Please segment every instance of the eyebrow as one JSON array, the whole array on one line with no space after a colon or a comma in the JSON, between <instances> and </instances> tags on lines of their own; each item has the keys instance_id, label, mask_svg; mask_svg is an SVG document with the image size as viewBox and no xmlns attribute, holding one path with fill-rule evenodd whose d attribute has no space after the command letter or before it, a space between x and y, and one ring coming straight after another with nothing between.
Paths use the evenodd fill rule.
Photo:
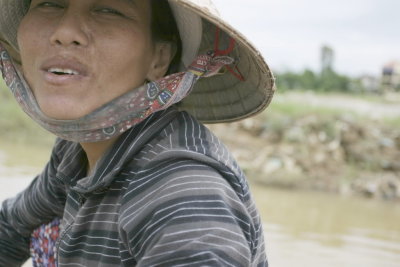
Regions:
<instances>
[{"instance_id":1,"label":"eyebrow","mask_svg":"<svg viewBox=\"0 0 400 267\"><path fill-rule=\"evenodd\" d=\"M137 6L136 0L120 0L122 1L130 3L136 6Z\"/></svg>"},{"instance_id":2,"label":"eyebrow","mask_svg":"<svg viewBox=\"0 0 400 267\"><path fill-rule=\"evenodd\" d=\"M134 4L132 5L137 6L137 1L135 0L118 0L116 1L125 2L130 4Z\"/></svg>"}]
</instances>

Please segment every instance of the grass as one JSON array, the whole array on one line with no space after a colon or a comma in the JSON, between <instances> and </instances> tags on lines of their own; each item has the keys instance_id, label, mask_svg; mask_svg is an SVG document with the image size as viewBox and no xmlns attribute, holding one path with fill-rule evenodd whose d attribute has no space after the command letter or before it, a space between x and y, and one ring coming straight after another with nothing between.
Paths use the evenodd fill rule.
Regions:
<instances>
[{"instance_id":1,"label":"grass","mask_svg":"<svg viewBox=\"0 0 400 267\"><path fill-rule=\"evenodd\" d=\"M398 128L396 129L400 128L400 118L384 118L382 122L387 126L391 128Z\"/></svg>"},{"instance_id":2,"label":"grass","mask_svg":"<svg viewBox=\"0 0 400 267\"><path fill-rule=\"evenodd\" d=\"M327 92L321 91L314 91L298 89L299 90L286 91L282 93L285 94L283 93L297 92L302 94L306 94L311 93L318 96L333 96L333 97L337 96L351 98L355 98L364 100L373 103L388 103L392 102L388 100L384 95L380 94L372 93L354 92L350 92L328 91Z\"/></svg>"},{"instance_id":3,"label":"grass","mask_svg":"<svg viewBox=\"0 0 400 267\"><path fill-rule=\"evenodd\" d=\"M273 115L279 114L287 116L294 118L302 117L307 115L318 114L324 116L335 116L343 114L342 110L327 107L311 106L306 103L303 104L301 103L286 101L272 101L269 107L267 112L265 114L271 113ZM356 113L351 113L354 114Z\"/></svg>"},{"instance_id":4,"label":"grass","mask_svg":"<svg viewBox=\"0 0 400 267\"><path fill-rule=\"evenodd\" d=\"M52 144L43 144L36 142L15 142L10 140L6 140L0 139L0 146L2 154L6 156L0 164L9 167L17 167L21 166L26 167L43 167L49 159L51 152Z\"/></svg>"},{"instance_id":5,"label":"grass","mask_svg":"<svg viewBox=\"0 0 400 267\"><path fill-rule=\"evenodd\" d=\"M400 117L384 117L377 122L377 120L352 110L319 105L313 105L307 102L308 101L301 102L301 97L306 96L311 93L316 96L322 96L327 97L331 96L357 100L364 100L372 104L380 104L384 105L389 103L393 105L393 102L382 96L376 95L367 95L347 94L331 92L326 93L305 91L298 91L294 93L298 96L294 99L287 96L285 93L279 94L275 97L266 111L260 117L269 123L279 123L279 121L289 118L293 121L297 120L297 119L312 115L316 115L321 119L325 121L334 120L341 117L346 117L358 122L359 123L378 123L382 126L390 128L400 128Z\"/></svg>"},{"instance_id":6,"label":"grass","mask_svg":"<svg viewBox=\"0 0 400 267\"><path fill-rule=\"evenodd\" d=\"M302 95L311 94L329 96L328 95L368 100L372 103L376 102L385 103L384 98L376 95L357 95L334 93L317 93L306 91L298 92L299 96L295 100L287 97L285 93L277 94L267 110L259 116L271 129L278 129L289 123L306 116L313 115L317 115L320 120L325 122L334 121L343 116L349 117L358 122L358 123L371 122L371 119L352 111L318 105L311 105L306 102L301 102ZM35 142L41 144L48 144L53 142L54 137L39 126L34 122L21 110L11 93L5 85L3 80L0 78L0 138L16 142ZM400 127L400 118L396 117L382 119L379 123L390 128L396 128Z\"/></svg>"},{"instance_id":7,"label":"grass","mask_svg":"<svg viewBox=\"0 0 400 267\"><path fill-rule=\"evenodd\" d=\"M52 135L43 129L34 122L22 111L18 104L15 100L11 93L5 85L3 80L0 79L0 136L3 141L7 140L13 143L35 143L41 145L47 145L52 143L54 139Z\"/></svg>"},{"instance_id":8,"label":"grass","mask_svg":"<svg viewBox=\"0 0 400 267\"><path fill-rule=\"evenodd\" d=\"M312 106L302 103L287 101L276 101L271 103L270 107L266 111L259 116L263 122L264 127L269 129L271 131L282 133L287 130L286 128L297 123L303 119L308 117L310 118L315 117L316 123L329 135L333 135L332 131L334 131L334 125L339 118L345 117L358 122L367 122L367 119L354 112L348 112L350 111L343 112L343 110L326 107L316 106Z\"/></svg>"}]
</instances>

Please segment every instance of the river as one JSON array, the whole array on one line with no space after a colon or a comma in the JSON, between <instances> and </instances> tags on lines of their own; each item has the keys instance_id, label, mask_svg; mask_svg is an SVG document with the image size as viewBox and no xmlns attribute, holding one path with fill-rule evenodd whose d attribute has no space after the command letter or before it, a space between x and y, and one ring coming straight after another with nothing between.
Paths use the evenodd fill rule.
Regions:
<instances>
[{"instance_id":1,"label":"river","mask_svg":"<svg viewBox=\"0 0 400 267\"><path fill-rule=\"evenodd\" d=\"M291 191L269 188L256 184L251 184L251 188L263 220L267 250L270 266L275 267L359 267L400 267L400 207L399 203L351 197L347 197L315 192ZM34 174L39 172L48 157L49 152L47 148L33 146L26 150L26 146L6 143L0 141L0 201L12 196L29 184ZM27 267L32 265L28 264L23 265Z\"/></svg>"}]
</instances>

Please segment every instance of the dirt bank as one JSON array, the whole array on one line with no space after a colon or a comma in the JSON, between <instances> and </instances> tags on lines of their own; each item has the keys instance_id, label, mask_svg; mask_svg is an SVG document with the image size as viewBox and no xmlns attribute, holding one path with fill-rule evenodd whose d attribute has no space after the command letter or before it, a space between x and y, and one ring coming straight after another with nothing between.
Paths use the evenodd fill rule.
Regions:
<instances>
[{"instance_id":1,"label":"dirt bank","mask_svg":"<svg viewBox=\"0 0 400 267\"><path fill-rule=\"evenodd\" d=\"M269 117L268 113L236 123L209 126L226 143L250 178L265 184L283 187L320 190L345 194L358 194L370 197L389 199L400 199L400 130L397 126L381 122L382 118L386 114L385 105L381 103L374 103L380 107L379 119L367 116L360 117L348 112L352 107L348 96L346 102L338 101L343 112L335 112L329 115L316 112L297 115L274 114L273 106ZM327 97L313 95L310 99L319 105ZM303 105L307 98L290 95L291 102L295 97L302 100ZM387 110L396 109L394 105L389 104ZM374 106L370 104L369 109L374 111ZM360 105L354 105L354 109L359 109ZM343 109L343 103L348 107ZM356 112L365 112L361 109Z\"/></svg>"}]
</instances>

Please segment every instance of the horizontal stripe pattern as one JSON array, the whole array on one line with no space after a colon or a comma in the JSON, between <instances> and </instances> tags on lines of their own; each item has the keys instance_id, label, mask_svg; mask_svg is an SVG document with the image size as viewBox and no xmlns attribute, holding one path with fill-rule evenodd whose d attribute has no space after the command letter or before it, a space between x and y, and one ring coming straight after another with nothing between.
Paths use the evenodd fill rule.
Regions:
<instances>
[{"instance_id":1,"label":"horizontal stripe pattern","mask_svg":"<svg viewBox=\"0 0 400 267\"><path fill-rule=\"evenodd\" d=\"M267 266L260 218L250 194L244 175L224 145L206 128L189 115L172 108L157 114L122 135L113 147L98 164L92 176L86 177L85 172L87 162L79 144L57 140L51 160L41 175L19 197L5 201L0 214L0 266L16 266L27 258L27 238L35 227L57 216L62 216L62 230L58 248L59 266L235 266Z\"/></svg>"}]
</instances>

